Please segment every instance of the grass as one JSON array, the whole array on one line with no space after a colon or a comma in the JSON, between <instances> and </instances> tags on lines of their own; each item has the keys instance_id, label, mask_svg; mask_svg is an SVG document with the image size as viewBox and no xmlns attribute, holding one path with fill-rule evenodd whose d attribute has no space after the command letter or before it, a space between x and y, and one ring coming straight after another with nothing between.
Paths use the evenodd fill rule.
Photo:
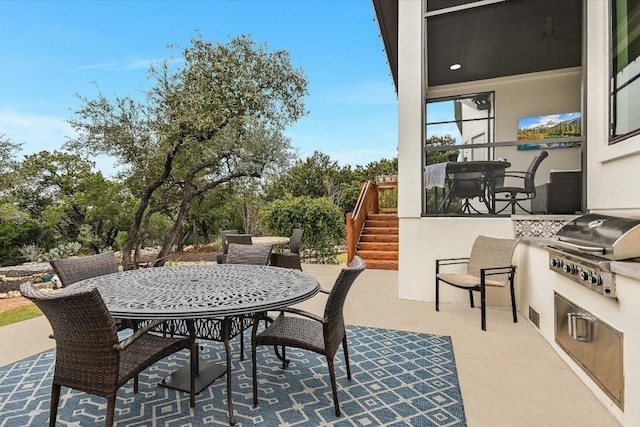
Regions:
<instances>
[{"instance_id":1,"label":"grass","mask_svg":"<svg viewBox=\"0 0 640 427\"><path fill-rule=\"evenodd\" d=\"M30 319L42 315L42 313L34 304L30 304L25 306L20 307L0 313L0 327L11 324L17 322Z\"/></svg>"}]
</instances>

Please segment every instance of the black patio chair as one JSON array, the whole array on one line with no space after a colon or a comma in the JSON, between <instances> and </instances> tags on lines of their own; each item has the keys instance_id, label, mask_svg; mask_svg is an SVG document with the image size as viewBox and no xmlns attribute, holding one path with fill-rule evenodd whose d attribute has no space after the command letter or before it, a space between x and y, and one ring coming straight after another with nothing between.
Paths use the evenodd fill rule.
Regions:
<instances>
[{"instance_id":1,"label":"black patio chair","mask_svg":"<svg viewBox=\"0 0 640 427\"><path fill-rule=\"evenodd\" d=\"M303 236L303 229L293 229L290 240L289 251L287 252L275 252L271 254L271 265L273 266L297 269L302 272L300 252L301 241Z\"/></svg>"},{"instance_id":2,"label":"black patio chair","mask_svg":"<svg viewBox=\"0 0 640 427\"><path fill-rule=\"evenodd\" d=\"M495 194L494 201L508 202L504 207L495 213L500 213L510 206L512 215L516 213L516 205L529 214L532 212L521 205L522 201L530 200L536 197L535 176L537 170L540 164L548 155L547 151L542 150L539 155L534 157L526 171L508 171L503 174L504 178L514 178L522 184L519 186L496 186L494 193Z\"/></svg>"},{"instance_id":3,"label":"black patio chair","mask_svg":"<svg viewBox=\"0 0 640 427\"><path fill-rule=\"evenodd\" d=\"M252 369L254 406L258 406L257 385L257 369L256 350L259 345L282 347L281 361L284 370L288 364L285 352L285 347L293 347L311 351L326 356L332 388L336 417L341 415L338 398L334 362L334 358L341 343L343 348L348 379L351 380L351 372L349 362L347 340L343 312L344 302L353 283L360 273L365 270L366 265L360 257L355 256L348 267L342 269L331 291L320 291L329 294L323 316L318 315L295 308L288 308L281 310L280 314L262 333L257 333L258 321L255 321L252 331ZM295 314L293 316L284 316L285 313Z\"/></svg>"},{"instance_id":4,"label":"black patio chair","mask_svg":"<svg viewBox=\"0 0 640 427\"><path fill-rule=\"evenodd\" d=\"M513 321L517 324L517 316L515 296L514 281L516 266L512 265L512 259L515 248L519 242L517 239L501 239L482 236L478 236L473 245L469 258L436 259L435 297L435 309L439 312L440 288L440 281L469 292L470 306L474 308L473 292L479 292L481 297L481 329L486 332L486 286L503 287L510 286ZM463 273L453 273L441 272L441 266L467 263L467 271Z\"/></svg>"}]
</instances>

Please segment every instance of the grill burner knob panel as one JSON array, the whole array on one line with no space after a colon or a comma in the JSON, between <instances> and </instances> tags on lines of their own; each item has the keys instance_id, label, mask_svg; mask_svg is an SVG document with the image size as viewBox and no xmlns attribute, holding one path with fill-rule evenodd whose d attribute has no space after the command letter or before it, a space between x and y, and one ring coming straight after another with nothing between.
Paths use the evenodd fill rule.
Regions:
<instances>
[{"instance_id":1,"label":"grill burner knob panel","mask_svg":"<svg viewBox=\"0 0 640 427\"><path fill-rule=\"evenodd\" d=\"M591 259L586 255L581 256L560 251L552 248L548 248L549 253L549 257L548 261L549 269L570 280L590 290L609 298L616 298L615 274L609 270L609 266L607 262L603 262L601 258L591 257Z\"/></svg>"},{"instance_id":2,"label":"grill burner knob panel","mask_svg":"<svg viewBox=\"0 0 640 427\"><path fill-rule=\"evenodd\" d=\"M563 262L562 259L558 258L552 258L550 261L550 265L551 267L560 268L563 266Z\"/></svg>"}]
</instances>

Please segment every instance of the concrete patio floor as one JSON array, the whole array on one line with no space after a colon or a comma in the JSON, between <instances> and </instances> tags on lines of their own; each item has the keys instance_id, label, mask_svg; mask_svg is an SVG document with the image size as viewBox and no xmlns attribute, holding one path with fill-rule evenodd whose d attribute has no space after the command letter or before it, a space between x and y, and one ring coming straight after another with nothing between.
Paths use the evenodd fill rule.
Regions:
<instances>
[{"instance_id":1,"label":"concrete patio floor","mask_svg":"<svg viewBox=\"0 0 640 427\"><path fill-rule=\"evenodd\" d=\"M348 324L410 331L451 336L468 425L472 427L525 427L556 426L597 427L620 426L618 422L552 349L522 313L518 324L512 322L510 310L489 309L487 315L487 332L480 331L480 311L463 305L441 304L441 312L435 312L434 303L403 300L397 299L397 271L366 270L353 285L345 306L345 316ZM40 317L0 328L0 367L53 347L55 342L47 337L51 330L45 318ZM304 271L318 278L323 287L330 288L339 272L340 266L303 264ZM322 314L326 296L320 295L298 306Z\"/></svg>"}]
</instances>

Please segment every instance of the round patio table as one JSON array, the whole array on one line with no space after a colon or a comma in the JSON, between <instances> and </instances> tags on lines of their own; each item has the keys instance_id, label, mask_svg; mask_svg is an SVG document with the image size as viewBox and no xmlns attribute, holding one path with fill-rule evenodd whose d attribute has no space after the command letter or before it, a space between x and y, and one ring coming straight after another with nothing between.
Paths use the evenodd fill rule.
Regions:
<instances>
[{"instance_id":1,"label":"round patio table","mask_svg":"<svg viewBox=\"0 0 640 427\"><path fill-rule=\"evenodd\" d=\"M202 264L187 266L175 266L130 270L86 279L72 284L67 288L80 289L96 287L113 317L127 319L166 319L180 322L173 324L213 319L220 327L206 328L207 332L197 334L199 338L217 339L206 334L220 334L225 346L227 362L225 367L202 361L199 362L196 392L200 391L218 377L227 372L227 389L230 424L235 424L231 394L231 359L229 342L234 317L242 319L252 314L283 308L313 297L320 289L319 282L312 276L297 270L266 266L231 264ZM161 384L167 386L184 390L189 388L189 367L185 366L165 379Z\"/></svg>"}]
</instances>

